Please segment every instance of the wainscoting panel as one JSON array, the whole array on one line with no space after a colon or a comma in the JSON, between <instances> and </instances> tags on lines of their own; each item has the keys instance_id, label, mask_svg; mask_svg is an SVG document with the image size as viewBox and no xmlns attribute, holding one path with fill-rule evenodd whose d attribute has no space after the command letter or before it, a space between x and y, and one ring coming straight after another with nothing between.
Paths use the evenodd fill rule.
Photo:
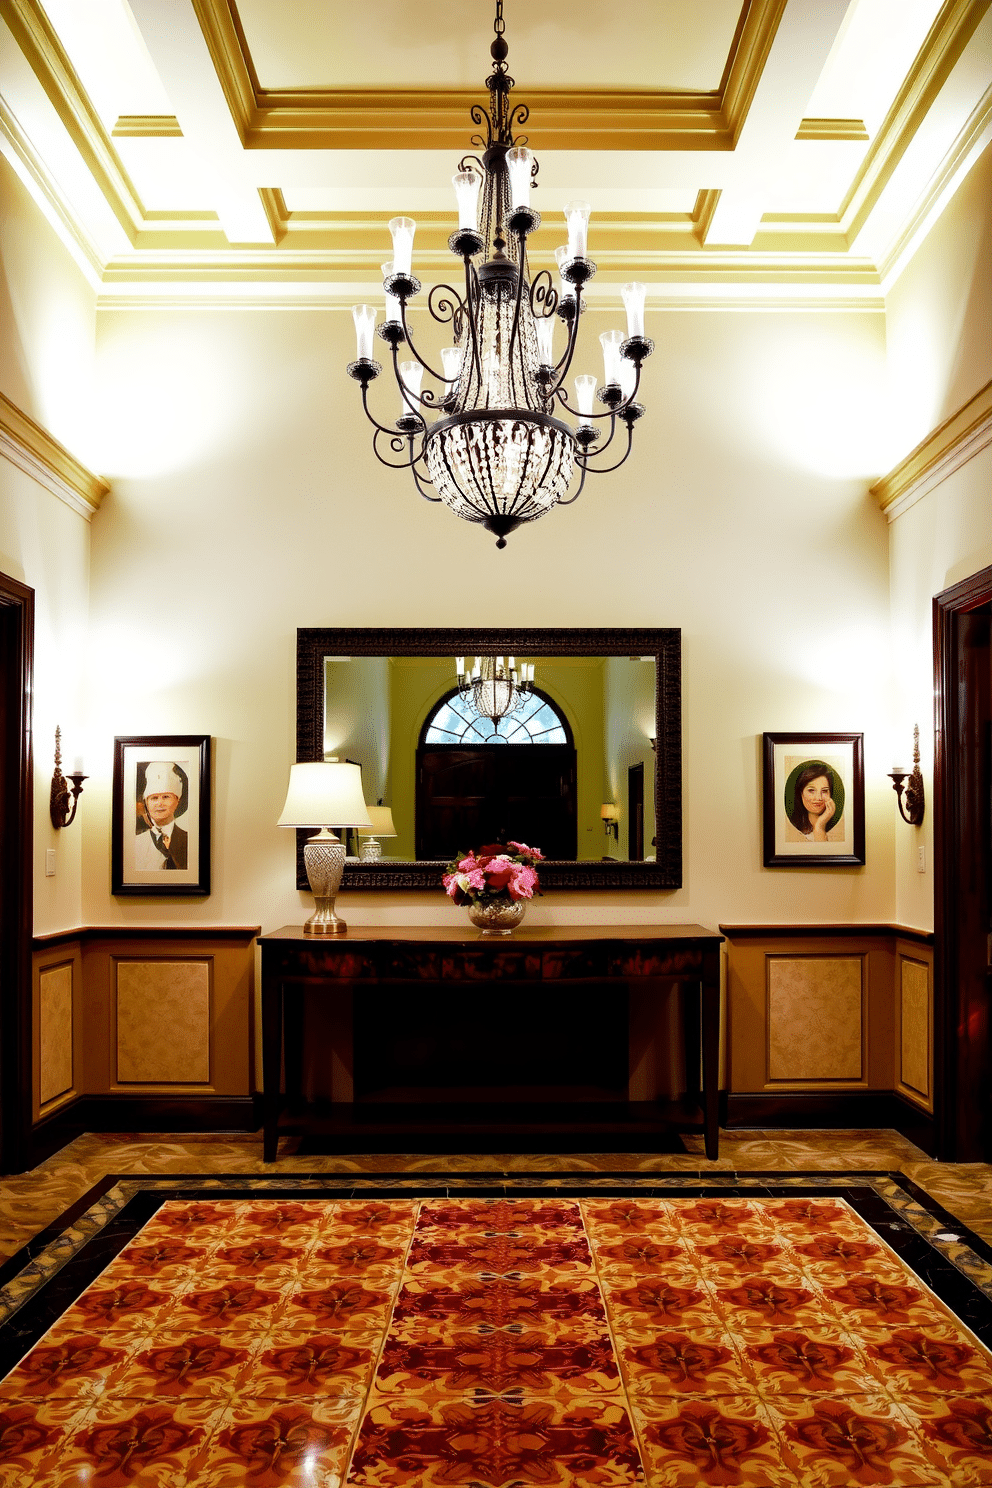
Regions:
<instances>
[{"instance_id":1,"label":"wainscoting panel","mask_svg":"<svg viewBox=\"0 0 992 1488\"><path fill-rule=\"evenodd\" d=\"M39 1105L44 1106L61 1095L67 1094L73 1086L73 960L57 966L47 967L39 973L39 1064L38 1097Z\"/></svg>"},{"instance_id":2,"label":"wainscoting panel","mask_svg":"<svg viewBox=\"0 0 992 1488\"><path fill-rule=\"evenodd\" d=\"M933 1109L932 1074L933 1047L932 988L932 964L920 954L916 947L910 955L900 948L898 955L899 998L898 1003L899 1029L899 1069L898 1088L909 1098L929 1110Z\"/></svg>"},{"instance_id":3,"label":"wainscoting panel","mask_svg":"<svg viewBox=\"0 0 992 1488\"><path fill-rule=\"evenodd\" d=\"M258 1124L253 1087L253 1014L256 927L132 927L82 928L36 939L33 946L34 972L33 1052L34 1056L33 1161L39 1161L82 1130L254 1130ZM71 966L72 1083L59 1094L50 1094L66 1078L66 985L62 968Z\"/></svg>"},{"instance_id":4,"label":"wainscoting panel","mask_svg":"<svg viewBox=\"0 0 992 1488\"><path fill-rule=\"evenodd\" d=\"M815 1082L824 1081L861 1082L864 1068L863 957L801 956L796 958L770 955L767 960L768 1081Z\"/></svg>"},{"instance_id":5,"label":"wainscoting panel","mask_svg":"<svg viewBox=\"0 0 992 1488\"><path fill-rule=\"evenodd\" d=\"M205 959L171 960L116 960L116 1011L117 1083L139 1082L148 1084L201 1085L210 1084L211 984L212 961Z\"/></svg>"},{"instance_id":6,"label":"wainscoting panel","mask_svg":"<svg viewBox=\"0 0 992 1488\"><path fill-rule=\"evenodd\" d=\"M727 1126L894 1127L933 1152L932 933L884 925L783 925L719 926L725 937L726 1050L725 1113Z\"/></svg>"}]
</instances>

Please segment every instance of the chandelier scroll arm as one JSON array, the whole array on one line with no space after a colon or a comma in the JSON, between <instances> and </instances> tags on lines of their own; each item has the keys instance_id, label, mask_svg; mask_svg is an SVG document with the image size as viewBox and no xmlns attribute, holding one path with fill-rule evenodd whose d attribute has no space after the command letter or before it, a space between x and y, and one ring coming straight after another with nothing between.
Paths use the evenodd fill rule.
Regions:
<instances>
[{"instance_id":1,"label":"chandelier scroll arm","mask_svg":"<svg viewBox=\"0 0 992 1488\"><path fill-rule=\"evenodd\" d=\"M633 439L633 420L627 424L627 446L621 458L612 465L604 467L597 467L589 464L589 457L577 457L576 462L584 472L587 471L593 475L613 473L625 463L631 452ZM613 438L612 430L610 438L604 446L594 452L598 455L604 451Z\"/></svg>"},{"instance_id":2,"label":"chandelier scroll arm","mask_svg":"<svg viewBox=\"0 0 992 1488\"><path fill-rule=\"evenodd\" d=\"M467 253L464 258L466 281L466 290L465 301L472 348L472 359L480 388L482 384L481 358L478 341L477 317L478 313L477 274L470 257Z\"/></svg>"},{"instance_id":3,"label":"chandelier scroll arm","mask_svg":"<svg viewBox=\"0 0 992 1488\"><path fill-rule=\"evenodd\" d=\"M559 506L565 506L573 504L580 496L584 487L587 470L586 464L579 459L576 462L581 472L579 485L574 495L567 498L560 498L556 504Z\"/></svg>"},{"instance_id":4,"label":"chandelier scroll arm","mask_svg":"<svg viewBox=\"0 0 992 1488\"><path fill-rule=\"evenodd\" d=\"M421 354L413 342L407 320L406 303L405 297L399 300L402 327L407 343L412 354L426 371L433 377L441 382L445 381L443 374L436 371ZM397 354L394 348L394 362L398 366ZM427 299L430 307L430 299L433 294L433 289ZM428 398L426 402L432 402L434 398ZM448 286L435 286L435 288L445 288ZM434 314L434 320L439 318ZM420 401L424 400L423 394Z\"/></svg>"},{"instance_id":5,"label":"chandelier scroll arm","mask_svg":"<svg viewBox=\"0 0 992 1488\"><path fill-rule=\"evenodd\" d=\"M581 285L577 284L575 288L575 307L569 327L569 339L562 357L554 369L557 374L557 379L549 388L546 395L549 399L555 395L563 384L571 365L577 343L579 322L582 308Z\"/></svg>"},{"instance_id":6,"label":"chandelier scroll arm","mask_svg":"<svg viewBox=\"0 0 992 1488\"><path fill-rule=\"evenodd\" d=\"M387 468L397 470L408 469L412 470L422 457L422 453L413 454L414 435L404 434L395 430L389 430L380 425L376 425L376 432L373 437L372 446L375 457ZM401 452L405 444L409 444L410 459L397 462L385 458L380 452L378 446L380 435L384 435L390 440L390 448L397 454Z\"/></svg>"},{"instance_id":7,"label":"chandelier scroll arm","mask_svg":"<svg viewBox=\"0 0 992 1488\"><path fill-rule=\"evenodd\" d=\"M385 435L391 439L408 437L397 434L395 426L391 428L380 423L372 413L369 407L367 386L362 386L361 390L362 404L366 416L377 432ZM394 468L404 468L402 465ZM375 444L375 435L372 443Z\"/></svg>"},{"instance_id":8,"label":"chandelier scroll arm","mask_svg":"<svg viewBox=\"0 0 992 1488\"><path fill-rule=\"evenodd\" d=\"M442 504L442 498L429 493L417 472L416 465L423 456L423 451L417 457L409 462L409 467L416 487L419 493L425 500L437 504Z\"/></svg>"}]
</instances>

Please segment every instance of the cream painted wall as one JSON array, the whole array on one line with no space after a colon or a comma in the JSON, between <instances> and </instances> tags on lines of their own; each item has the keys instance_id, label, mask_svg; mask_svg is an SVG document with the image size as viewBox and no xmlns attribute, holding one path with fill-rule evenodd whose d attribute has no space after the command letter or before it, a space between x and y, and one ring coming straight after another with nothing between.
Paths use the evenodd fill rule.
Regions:
<instances>
[{"instance_id":1,"label":"cream painted wall","mask_svg":"<svg viewBox=\"0 0 992 1488\"><path fill-rule=\"evenodd\" d=\"M82 826L88 803L85 789L76 823L59 833L52 828L48 810L56 725L61 724L65 747L64 769L72 770L75 757L85 753L83 680L87 643L90 523L7 459L0 456L0 570L35 589L36 602L34 721L35 812L34 837L36 934L80 924ZM0 343L0 391L79 455L86 442L87 401L93 386L95 297L4 158L0 156L0 317L4 330ZM45 876L45 853L56 849L56 876Z\"/></svg>"},{"instance_id":2,"label":"cream painted wall","mask_svg":"<svg viewBox=\"0 0 992 1488\"><path fill-rule=\"evenodd\" d=\"M93 376L97 298L62 243L58 240L6 158L0 155L0 321L5 329L0 341L0 387L7 397L64 444L79 460L95 469L98 442Z\"/></svg>"},{"instance_id":3,"label":"cream painted wall","mask_svg":"<svg viewBox=\"0 0 992 1488\"><path fill-rule=\"evenodd\" d=\"M307 898L294 889L292 841L274 827L294 750L294 650L298 625L677 625L684 635L685 884L672 894L549 894L530 911L536 921L886 920L892 911L893 819L888 780L889 638L886 523L866 493L867 474L878 469L885 340L882 317L870 314L654 314L649 329L658 344L642 389L649 410L631 461L617 475L589 483L580 501L514 534L501 554L489 535L420 500L408 481L377 466L344 365L354 352L350 316L337 311L102 311L98 331L99 390L111 413L100 463L115 484L94 525L89 694L92 780L85 823L85 917L92 922L262 922L267 929L305 917ZM209 732L215 736L214 893L206 901L118 902L109 896L109 765L114 733ZM815 872L761 868L760 731L806 729L864 729L868 782L868 868ZM451 920L438 894L342 896L351 922ZM586 316L584 359L594 368L595 335L620 317L595 311ZM623 583L603 581L622 565Z\"/></svg>"},{"instance_id":4,"label":"cream painted wall","mask_svg":"<svg viewBox=\"0 0 992 1488\"><path fill-rule=\"evenodd\" d=\"M894 465L992 378L992 146L987 147L886 298L886 322L891 396L890 423L892 441L885 469Z\"/></svg>"},{"instance_id":5,"label":"cream painted wall","mask_svg":"<svg viewBox=\"0 0 992 1488\"><path fill-rule=\"evenodd\" d=\"M656 730L655 667L653 662L638 662L626 657L611 657L605 663L605 695L604 718L606 767L607 776L604 799L614 802L620 807L619 839L613 850L615 856L626 859L630 856L628 801L628 773L631 766L640 763L644 768L644 854L649 857L656 855L652 843L655 833L654 795L655 755L649 743Z\"/></svg>"},{"instance_id":6,"label":"cream painted wall","mask_svg":"<svg viewBox=\"0 0 992 1488\"><path fill-rule=\"evenodd\" d=\"M969 399L992 377L992 146L986 150L886 300L889 371L896 398L903 403L909 420L899 458ZM936 594L992 563L992 451L987 447L896 519L890 526L890 585L894 665L893 752L910 759L913 723L920 725L922 766L929 799L932 803L933 720L932 599ZM897 817L894 799L891 807L896 825L895 910L899 922L928 929L933 925L932 809L919 830L908 827ZM917 849L925 850L925 873L917 871Z\"/></svg>"}]
</instances>

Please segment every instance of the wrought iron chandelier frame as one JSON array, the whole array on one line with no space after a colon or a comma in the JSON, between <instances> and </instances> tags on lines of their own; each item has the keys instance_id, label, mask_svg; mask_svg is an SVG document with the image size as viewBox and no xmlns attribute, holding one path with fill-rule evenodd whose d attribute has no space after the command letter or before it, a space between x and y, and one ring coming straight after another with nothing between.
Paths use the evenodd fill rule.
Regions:
<instances>
[{"instance_id":1,"label":"wrought iron chandelier frame","mask_svg":"<svg viewBox=\"0 0 992 1488\"><path fill-rule=\"evenodd\" d=\"M470 110L472 121L486 132L472 137L471 143L480 153L462 156L459 172L478 171L481 177L481 217L475 229L462 226L449 236L448 247L463 262L464 292L445 282L431 287L426 308L436 324L451 326L457 348L462 347L461 369L453 385L418 349L409 325L408 308L423 287L412 271L388 272L382 286L400 313L376 327L376 335L387 345L404 412L390 426L379 421L369 406L369 388L384 369L371 355L359 355L345 370L360 386L363 410L374 429L372 448L377 460L389 469L410 469L418 494L434 504L448 504L466 519L482 523L505 548L507 533L556 505L571 505L581 494L588 474L611 474L623 465L632 451L634 425L646 411L637 400L643 363L655 346L644 334L627 334L618 352L634 368L632 385L627 393L618 381L609 381L597 391L602 413L573 408L564 386L577 346L579 321L587 306L582 291L596 272L596 262L579 252L559 264L562 284L572 291L559 293L547 268L529 278L526 241L541 224L541 215L528 206L511 205L507 155L526 146L526 136L513 134L530 117L527 104L509 104L514 81L508 72L502 0L496 0L488 110L476 103ZM458 506L435 493L429 461L442 468L445 458L444 435L462 433L469 442L488 426L493 440L511 425L526 475L536 441L542 442L547 467L525 485L522 476L516 492L501 511L482 483L474 491L458 486ZM512 295L513 311L508 343L503 351L510 406L480 406L485 380L480 340L487 304L495 315ZM534 325L557 315L568 331L565 348L555 365L541 362L529 370L523 323L525 305ZM422 370L446 387L445 393L408 388L400 366L400 348L406 346ZM566 491L575 465L580 471L575 493L547 497L547 483L553 476L559 485L567 462ZM592 463L612 446L620 425L627 431L621 457L606 465ZM493 253L484 263L474 263L490 241ZM556 415L560 409L580 420L575 427ZM530 178L537 178L539 166L532 158Z\"/></svg>"}]
</instances>

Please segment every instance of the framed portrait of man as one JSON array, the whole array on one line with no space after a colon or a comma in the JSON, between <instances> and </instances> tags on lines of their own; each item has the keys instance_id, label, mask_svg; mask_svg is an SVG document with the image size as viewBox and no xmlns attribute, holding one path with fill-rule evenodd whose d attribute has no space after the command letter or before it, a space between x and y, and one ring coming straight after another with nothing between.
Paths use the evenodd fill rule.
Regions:
<instances>
[{"instance_id":1,"label":"framed portrait of man","mask_svg":"<svg viewBox=\"0 0 992 1488\"><path fill-rule=\"evenodd\" d=\"M764 867L861 866L865 864L865 830L863 733L764 733L763 738L763 839Z\"/></svg>"},{"instance_id":2,"label":"framed portrait of man","mask_svg":"<svg viewBox=\"0 0 992 1488\"><path fill-rule=\"evenodd\" d=\"M112 807L112 891L115 895L206 896L210 890L210 736L186 736L115 737Z\"/></svg>"}]
</instances>

